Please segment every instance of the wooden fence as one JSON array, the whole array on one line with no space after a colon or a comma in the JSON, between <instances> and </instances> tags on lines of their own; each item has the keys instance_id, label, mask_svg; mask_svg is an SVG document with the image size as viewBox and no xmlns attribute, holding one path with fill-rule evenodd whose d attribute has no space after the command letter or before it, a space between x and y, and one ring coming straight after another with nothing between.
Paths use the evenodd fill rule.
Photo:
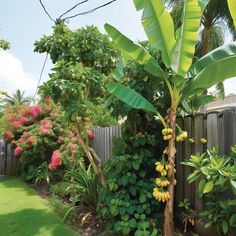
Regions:
<instances>
[{"instance_id":1,"label":"wooden fence","mask_svg":"<svg viewBox=\"0 0 236 236\"><path fill-rule=\"evenodd\" d=\"M122 135L121 126L111 126L113 127L99 128L98 128L94 130L95 134L95 137L92 142L92 146L98 155L102 160L104 162L110 158L112 153L112 138L116 136L116 137L120 137Z\"/></svg>"},{"instance_id":2,"label":"wooden fence","mask_svg":"<svg viewBox=\"0 0 236 236\"><path fill-rule=\"evenodd\" d=\"M12 149L10 144L6 145L3 141L0 141L0 175L15 175L17 167L18 167L19 163L18 159L14 157L13 149Z\"/></svg>"},{"instance_id":3,"label":"wooden fence","mask_svg":"<svg viewBox=\"0 0 236 236\"><path fill-rule=\"evenodd\" d=\"M194 116L187 116L183 118L178 118L178 123L182 129L187 131L190 137L195 138L195 143L192 144L188 141L177 143L177 149L176 160L177 172L176 176L177 180L176 195L175 203L177 204L185 198L189 199L192 207L198 211L203 209L204 202L197 197L197 183L189 184L187 182L187 176L192 172L192 168L181 165L180 162L189 158L192 154L205 152L208 148L212 148L214 146L218 146L221 154L229 154L231 146L236 145L236 109L231 109L220 112L212 112L207 114L201 114ZM200 138L206 138L208 142L205 145L200 142Z\"/></svg>"},{"instance_id":4,"label":"wooden fence","mask_svg":"<svg viewBox=\"0 0 236 236\"><path fill-rule=\"evenodd\" d=\"M198 152L202 153L208 148L218 145L221 153L224 154L228 154L231 146L236 144L236 108L218 113L219 112L212 112L208 114L201 114L194 116L187 116L183 118L178 118L178 125L184 130L188 131L190 137L195 138L195 143L191 144L187 141L177 144L177 155L176 160L177 170L177 181L178 183L176 189L176 203L178 203L187 197L195 210L202 210L203 202L198 199L196 195L196 185L194 184L189 185L186 180L188 175L191 173L191 169L180 164L180 162L190 157L190 155ZM92 142L92 146L104 162L112 155L112 138L115 136L121 136L121 126L114 126L112 127L95 129L95 137ZM0 142L0 153L5 152L5 162L3 159L1 154L0 157L0 176L3 169L5 165L5 174L8 175L14 174L18 163L12 152L10 145L6 146ZM208 142L204 146L200 141L201 138L207 138Z\"/></svg>"}]
</instances>

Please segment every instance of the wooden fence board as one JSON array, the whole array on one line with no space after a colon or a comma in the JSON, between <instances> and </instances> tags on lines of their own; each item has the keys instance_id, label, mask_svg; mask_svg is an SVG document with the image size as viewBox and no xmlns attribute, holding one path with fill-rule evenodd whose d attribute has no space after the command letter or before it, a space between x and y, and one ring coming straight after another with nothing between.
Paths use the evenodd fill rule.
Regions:
<instances>
[{"instance_id":1,"label":"wooden fence board","mask_svg":"<svg viewBox=\"0 0 236 236\"><path fill-rule=\"evenodd\" d=\"M176 169L178 170L176 173L176 177L177 183L179 187L177 189L176 187L175 201L175 205L178 205L179 203L183 198L184 188L184 184L180 183L182 182L179 183L180 180L181 182L184 178L184 174L183 165L180 163L183 161L184 155L183 156L184 148L184 143L182 142L177 142L176 145L176 151L177 149L176 156L176 160L175 165L176 163ZM184 129L184 121L182 117L178 117L177 120L177 122L181 129Z\"/></svg>"},{"instance_id":2,"label":"wooden fence board","mask_svg":"<svg viewBox=\"0 0 236 236\"><path fill-rule=\"evenodd\" d=\"M219 134L218 136L219 130L219 125L218 112L212 112L207 115L207 136L208 140L207 144L207 148L211 148L219 144Z\"/></svg>"},{"instance_id":3,"label":"wooden fence board","mask_svg":"<svg viewBox=\"0 0 236 236\"><path fill-rule=\"evenodd\" d=\"M192 154L197 153L203 153L204 149L204 145L200 142L200 139L205 137L204 126L204 116L202 115L198 115L194 117L194 136L195 138L194 149L192 150ZM192 186L191 205L198 211L203 209L203 201L198 198L197 193L197 187L199 183L199 181L193 183Z\"/></svg>"},{"instance_id":4,"label":"wooden fence board","mask_svg":"<svg viewBox=\"0 0 236 236\"><path fill-rule=\"evenodd\" d=\"M102 128L98 128L94 130L95 136L92 142L92 146L93 148L104 163L106 161L111 157L112 153L112 141L113 137L121 137L121 132L122 134L121 128L122 127L118 125L116 126Z\"/></svg>"},{"instance_id":5,"label":"wooden fence board","mask_svg":"<svg viewBox=\"0 0 236 236\"><path fill-rule=\"evenodd\" d=\"M191 187L187 182L187 178L190 173L191 173L191 169L190 167L186 167L183 169L184 175L184 182L182 179L182 183L184 183L184 198L191 199ZM189 116L188 116L184 119L184 123L185 129L188 133L191 138L193 136L192 131L192 118ZM191 156L192 150L192 148L188 141L184 141L184 159L185 159ZM180 181L179 183L181 183Z\"/></svg>"}]
</instances>

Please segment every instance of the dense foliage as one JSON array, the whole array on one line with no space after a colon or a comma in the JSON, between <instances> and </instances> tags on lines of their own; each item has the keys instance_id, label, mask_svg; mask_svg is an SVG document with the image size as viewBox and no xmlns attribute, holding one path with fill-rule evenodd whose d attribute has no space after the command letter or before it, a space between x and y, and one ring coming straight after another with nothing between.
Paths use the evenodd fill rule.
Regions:
<instances>
[{"instance_id":1,"label":"dense foliage","mask_svg":"<svg viewBox=\"0 0 236 236\"><path fill-rule=\"evenodd\" d=\"M154 129L153 134L143 133L138 133L133 137L121 139L122 138L117 138L114 143L114 149L113 158L106 163L106 171L108 187L101 190L98 211L104 218L108 220L109 227L115 232L120 235L135 235L139 236L144 235L158 235L158 229L162 220L162 213L163 207L153 199L151 192L155 184L155 171L154 164L160 155L160 143L156 143L156 138L154 134L155 130L158 134L158 129Z\"/></svg>"},{"instance_id":2,"label":"dense foliage","mask_svg":"<svg viewBox=\"0 0 236 236\"><path fill-rule=\"evenodd\" d=\"M41 87L41 91L44 96L50 96L55 101L60 102L68 114L83 117L87 117L89 108L88 101L94 105L99 105L103 103L106 96L105 84L111 71L115 67L117 59L117 52L112 46L107 36L101 34L95 26L89 26L73 31L68 28L64 23L53 26L53 34L50 36L43 36L41 40L35 43L35 51L42 53L48 53L50 56L54 65L55 65L50 76L51 80L45 83Z\"/></svg>"},{"instance_id":3,"label":"dense foliage","mask_svg":"<svg viewBox=\"0 0 236 236\"><path fill-rule=\"evenodd\" d=\"M102 168L101 161L97 154L90 147L88 141L87 133L91 126L91 121L98 109L100 109L100 114L96 117L103 118L97 121L97 125L101 125L113 123L114 119L109 119L109 115L104 108L102 108L106 95L105 85L109 79L109 75L115 66L117 59L117 53L110 42L108 37L100 33L96 27L92 26L88 26L72 32L64 23L56 24L53 28L53 35L49 36L45 36L39 41L35 43L35 51L42 53L47 52L50 56L54 65L50 76L50 80L42 85L40 90L43 97L50 96L56 102L60 103L65 112L65 116L70 123L74 126L80 144L83 149L85 154L99 178L103 186L106 186L106 182Z\"/></svg>"},{"instance_id":4,"label":"dense foliage","mask_svg":"<svg viewBox=\"0 0 236 236\"><path fill-rule=\"evenodd\" d=\"M194 170L194 172L188 176L189 184L198 180L199 181L198 188L198 196L206 201L206 206L204 211L200 212L200 216L204 219L205 223L205 227L207 228L213 225L216 226L220 234L227 235L234 235L236 228L236 202L235 198L236 194L236 164L235 160L236 156L236 147L233 147L230 156L224 156L219 154L218 150L214 148L206 153L201 155L193 155L190 159L183 162L183 164L192 167Z\"/></svg>"},{"instance_id":5,"label":"dense foliage","mask_svg":"<svg viewBox=\"0 0 236 236\"><path fill-rule=\"evenodd\" d=\"M4 141L11 142L14 148L14 154L20 161L20 172L25 179L29 181L35 178L35 170L44 162L48 163L51 170L55 169L59 165L64 164L66 165L83 156L80 148L76 143L73 132L68 129L68 125L63 120L63 113L60 107L55 105L49 97L38 105L28 106L30 105L14 105L5 109L5 113L1 119L5 123L4 136ZM51 163L49 164L50 159Z\"/></svg>"}]
</instances>

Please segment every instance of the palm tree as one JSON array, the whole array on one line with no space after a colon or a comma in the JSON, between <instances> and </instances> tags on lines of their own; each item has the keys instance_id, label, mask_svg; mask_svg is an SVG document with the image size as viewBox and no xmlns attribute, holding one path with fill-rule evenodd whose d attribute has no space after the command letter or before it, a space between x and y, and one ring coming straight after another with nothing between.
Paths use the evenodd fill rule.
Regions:
<instances>
[{"instance_id":1,"label":"palm tree","mask_svg":"<svg viewBox=\"0 0 236 236\"><path fill-rule=\"evenodd\" d=\"M198 42L196 48L195 58L201 58L209 52L224 44L225 38L226 33L225 28L227 28L229 33L233 40L236 40L236 31L234 27L233 20L230 13L228 6L227 0L210 0L208 4L203 13L201 21L202 28L200 33L200 37ZM183 0L166 0L166 3L169 4L174 21L176 30L178 29L181 24L181 16L183 8ZM219 97L224 97L225 95L224 87L223 83L218 83L216 86L215 96ZM207 94L207 91L204 93Z\"/></svg>"},{"instance_id":2,"label":"palm tree","mask_svg":"<svg viewBox=\"0 0 236 236\"><path fill-rule=\"evenodd\" d=\"M30 98L24 96L25 92L24 91L22 92L21 90L17 89L15 93L11 94L13 95L11 96L7 94L5 94L3 99L2 100L3 104L4 102L4 106L11 105L18 105L29 104L30 102Z\"/></svg>"},{"instance_id":3,"label":"palm tree","mask_svg":"<svg viewBox=\"0 0 236 236\"><path fill-rule=\"evenodd\" d=\"M9 42L5 41L7 40L0 39L0 49L1 49L5 50L10 49L10 45Z\"/></svg>"}]
</instances>

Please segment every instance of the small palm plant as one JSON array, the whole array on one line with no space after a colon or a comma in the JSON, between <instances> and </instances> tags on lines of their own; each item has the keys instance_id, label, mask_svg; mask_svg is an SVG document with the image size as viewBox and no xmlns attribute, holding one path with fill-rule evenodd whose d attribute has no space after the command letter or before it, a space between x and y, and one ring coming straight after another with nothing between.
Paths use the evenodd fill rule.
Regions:
<instances>
[{"instance_id":1,"label":"small palm plant","mask_svg":"<svg viewBox=\"0 0 236 236\"><path fill-rule=\"evenodd\" d=\"M74 193L73 203L79 202L86 207L92 211L95 211L97 206L98 198L98 191L101 186L99 180L90 165L86 169L85 165L81 164L80 168L74 169L76 170L71 170L66 173L64 177L66 181L70 183L69 187L67 189L70 193Z\"/></svg>"},{"instance_id":2,"label":"small palm plant","mask_svg":"<svg viewBox=\"0 0 236 236\"><path fill-rule=\"evenodd\" d=\"M44 162L37 168L35 176L36 177L35 184L37 184L45 182L49 185L50 183L51 172L49 168L47 163L45 162Z\"/></svg>"}]
</instances>

